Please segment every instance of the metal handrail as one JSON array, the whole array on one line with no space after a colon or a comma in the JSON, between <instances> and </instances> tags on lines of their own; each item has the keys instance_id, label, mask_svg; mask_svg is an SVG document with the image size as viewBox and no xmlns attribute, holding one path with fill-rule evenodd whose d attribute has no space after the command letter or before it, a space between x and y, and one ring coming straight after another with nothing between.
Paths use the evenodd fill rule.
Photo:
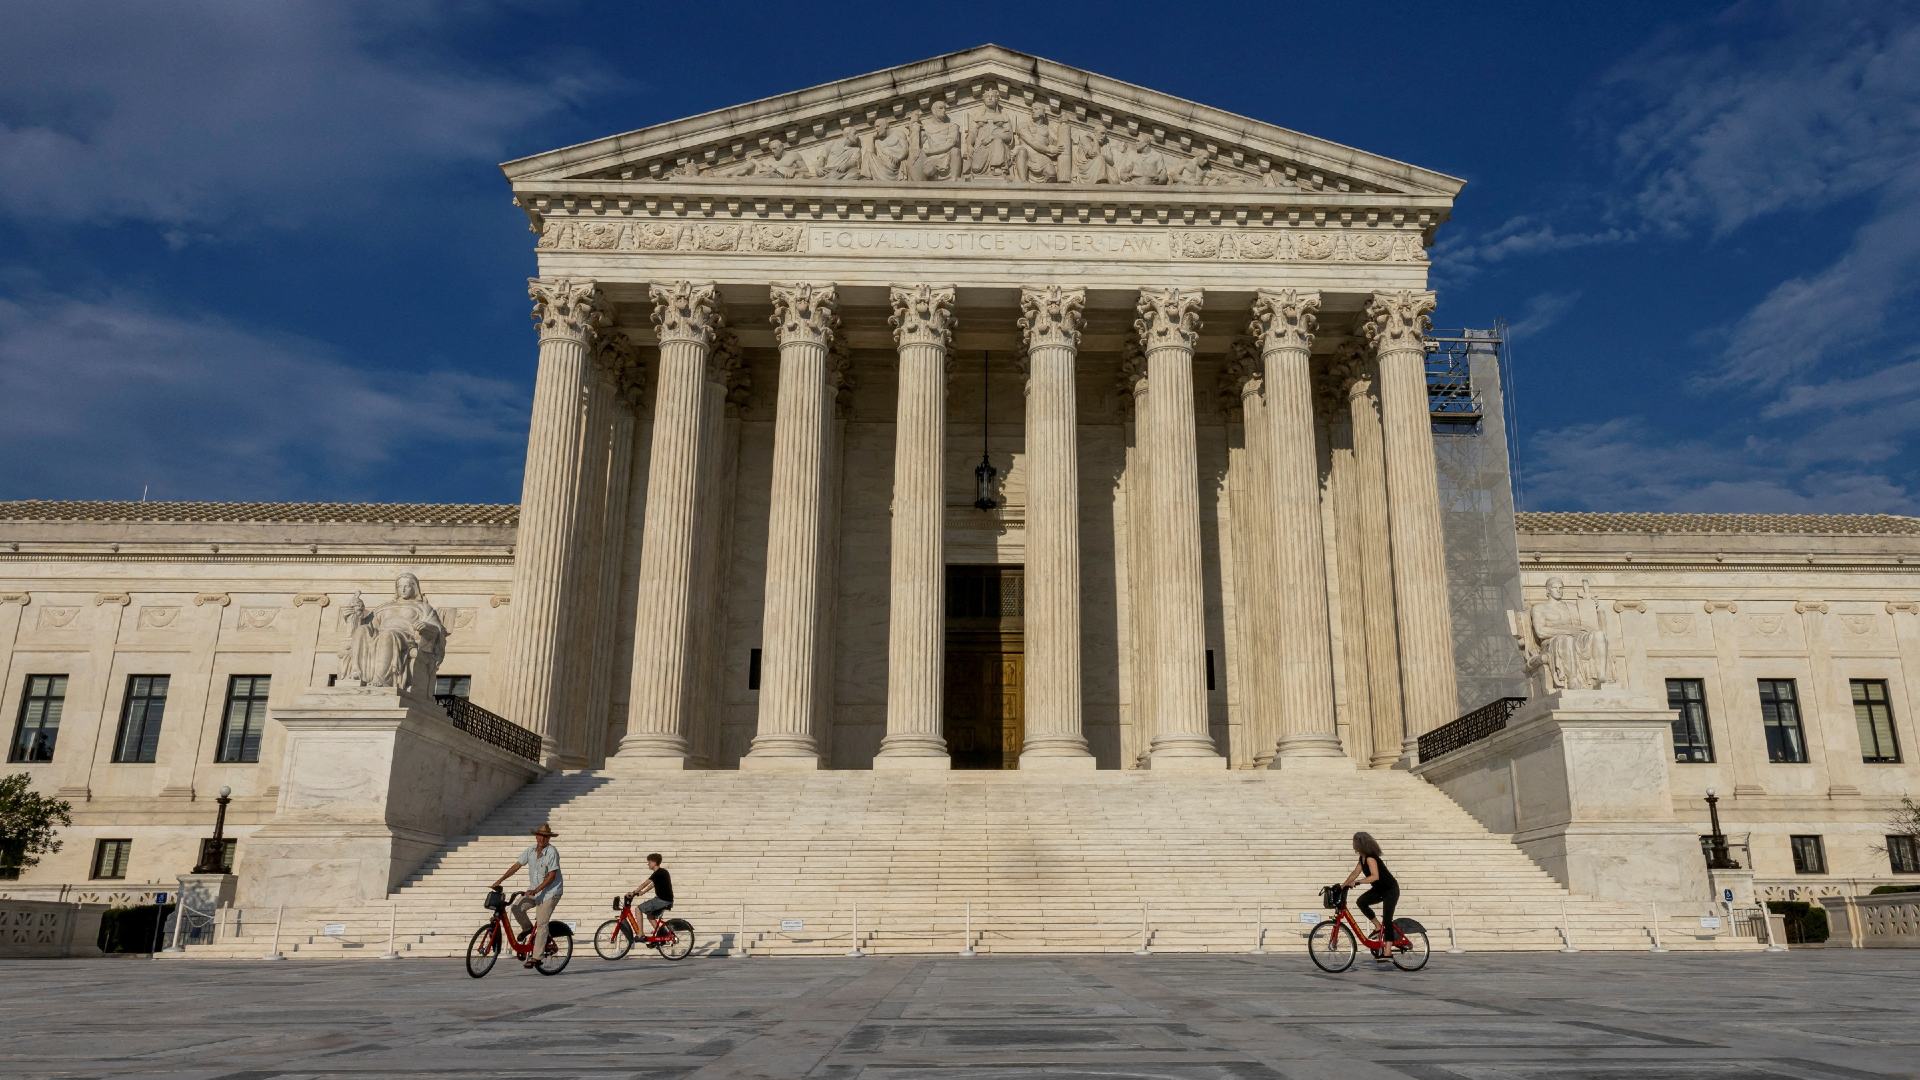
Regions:
<instances>
[{"instance_id":1,"label":"metal handrail","mask_svg":"<svg viewBox=\"0 0 1920 1080\"><path fill-rule=\"evenodd\" d=\"M435 699L445 712L452 726L486 742L537 764L540 760L540 739L537 733L513 723L473 703L467 698L455 695L437 695Z\"/></svg>"},{"instance_id":2,"label":"metal handrail","mask_svg":"<svg viewBox=\"0 0 1920 1080\"><path fill-rule=\"evenodd\" d=\"M1418 737L1418 759L1424 763L1483 740L1505 729L1509 719L1529 700L1521 697L1503 697L1490 702L1445 725Z\"/></svg>"}]
</instances>

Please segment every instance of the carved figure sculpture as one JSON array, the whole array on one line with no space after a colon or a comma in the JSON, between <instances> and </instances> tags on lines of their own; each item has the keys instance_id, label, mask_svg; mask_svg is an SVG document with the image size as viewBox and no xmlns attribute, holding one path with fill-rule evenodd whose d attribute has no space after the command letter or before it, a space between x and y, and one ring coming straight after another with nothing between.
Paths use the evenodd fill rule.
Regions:
<instances>
[{"instance_id":1,"label":"carved figure sculpture","mask_svg":"<svg viewBox=\"0 0 1920 1080\"><path fill-rule=\"evenodd\" d=\"M949 180L959 178L962 170L961 127L949 117L945 101L936 101L932 104L929 117L915 122L917 150L914 161L914 178L920 180Z\"/></svg>"},{"instance_id":2,"label":"carved figure sculpture","mask_svg":"<svg viewBox=\"0 0 1920 1080\"><path fill-rule=\"evenodd\" d=\"M1531 605L1527 613L1527 628L1538 645L1540 665L1547 675L1551 689L1598 689L1612 680L1610 647L1598 603L1591 596L1590 583L1584 582L1579 602L1566 599L1563 580L1555 576L1546 582L1547 599Z\"/></svg>"},{"instance_id":3,"label":"carved figure sculpture","mask_svg":"<svg viewBox=\"0 0 1920 1080\"><path fill-rule=\"evenodd\" d=\"M999 91L990 87L982 95L982 109L971 119L964 144L967 176L977 178L1004 178L1008 175L1013 156L1014 128L1012 117L1001 105Z\"/></svg>"},{"instance_id":4,"label":"carved figure sculpture","mask_svg":"<svg viewBox=\"0 0 1920 1080\"><path fill-rule=\"evenodd\" d=\"M812 171L805 159L798 151L787 146L783 139L769 140L766 157L756 162L755 175L787 179L805 178L812 176Z\"/></svg>"},{"instance_id":5,"label":"carved figure sculpture","mask_svg":"<svg viewBox=\"0 0 1920 1080\"><path fill-rule=\"evenodd\" d=\"M1129 152L1123 148L1119 149L1115 157L1114 171L1119 182L1138 185L1166 185L1170 176L1168 161L1164 154L1146 138L1142 138Z\"/></svg>"},{"instance_id":6,"label":"carved figure sculpture","mask_svg":"<svg viewBox=\"0 0 1920 1080\"><path fill-rule=\"evenodd\" d=\"M864 148L863 173L867 179L890 181L910 179L909 162L912 147L909 128L903 127L895 129L887 117L877 119Z\"/></svg>"},{"instance_id":7,"label":"carved figure sculpture","mask_svg":"<svg viewBox=\"0 0 1920 1080\"><path fill-rule=\"evenodd\" d=\"M821 178L836 179L859 178L862 174L864 153L857 135L849 130L827 147L821 158L817 173Z\"/></svg>"},{"instance_id":8,"label":"carved figure sculpture","mask_svg":"<svg viewBox=\"0 0 1920 1080\"><path fill-rule=\"evenodd\" d=\"M1061 179L1060 159L1064 146L1060 125L1054 122L1045 103L1035 103L1030 119L1015 121L1016 142L1012 153L1011 174L1014 179L1026 182L1054 182Z\"/></svg>"},{"instance_id":9,"label":"carved figure sculpture","mask_svg":"<svg viewBox=\"0 0 1920 1080\"><path fill-rule=\"evenodd\" d=\"M1110 160L1105 143L1101 134L1090 129L1074 128L1070 136L1070 156L1071 178L1074 183L1093 184L1114 182L1110 170Z\"/></svg>"},{"instance_id":10,"label":"carved figure sculpture","mask_svg":"<svg viewBox=\"0 0 1920 1080\"><path fill-rule=\"evenodd\" d=\"M436 610L423 598L417 576L405 572L395 579L395 598L369 611L358 592L342 609L342 620L350 632L348 640L338 654L341 660L340 685L394 688L404 693L430 693L445 650L447 630Z\"/></svg>"},{"instance_id":11,"label":"carved figure sculpture","mask_svg":"<svg viewBox=\"0 0 1920 1080\"><path fill-rule=\"evenodd\" d=\"M1176 160L1170 172L1170 182L1175 184L1200 186L1219 182L1209 172L1212 154L1202 148L1194 157Z\"/></svg>"}]
</instances>

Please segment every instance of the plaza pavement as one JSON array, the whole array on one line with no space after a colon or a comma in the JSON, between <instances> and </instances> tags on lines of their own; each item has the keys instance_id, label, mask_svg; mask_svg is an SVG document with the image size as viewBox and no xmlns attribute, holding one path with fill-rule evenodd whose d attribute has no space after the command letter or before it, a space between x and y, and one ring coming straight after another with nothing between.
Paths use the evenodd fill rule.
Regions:
<instances>
[{"instance_id":1,"label":"plaza pavement","mask_svg":"<svg viewBox=\"0 0 1920 1080\"><path fill-rule=\"evenodd\" d=\"M187 1077L241 1080L353 1077L816 1077L840 1080L984 1080L1007 1077L1405 1080L1623 1080L1920 1077L1920 952L1834 950L1775 955L1437 954L1424 973L1358 966L1344 975L1321 975L1299 951L1261 956L1072 956L1020 958L692 959L677 965L639 954L614 964L580 953L569 971L552 979L503 964L484 980L469 980L458 960L291 962L13 961L0 966L0 1077Z\"/></svg>"}]
</instances>

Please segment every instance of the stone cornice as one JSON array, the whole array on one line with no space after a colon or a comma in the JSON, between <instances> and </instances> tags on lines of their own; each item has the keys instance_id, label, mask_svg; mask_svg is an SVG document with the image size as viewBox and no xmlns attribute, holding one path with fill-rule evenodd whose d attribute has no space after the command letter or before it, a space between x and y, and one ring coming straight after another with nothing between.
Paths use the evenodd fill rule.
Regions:
<instances>
[{"instance_id":1,"label":"stone cornice","mask_svg":"<svg viewBox=\"0 0 1920 1080\"><path fill-rule=\"evenodd\" d=\"M1769 558L1731 555L1723 559L1703 557L1698 552L1675 556L1622 554L1613 556L1587 554L1564 557L1544 557L1522 551L1519 559L1522 570L1540 572L1559 570L1683 572L1743 572L1776 573L1788 570L1802 572L1869 573L1904 572L1920 574L1920 561L1894 556L1879 558L1802 556Z\"/></svg>"}]
</instances>

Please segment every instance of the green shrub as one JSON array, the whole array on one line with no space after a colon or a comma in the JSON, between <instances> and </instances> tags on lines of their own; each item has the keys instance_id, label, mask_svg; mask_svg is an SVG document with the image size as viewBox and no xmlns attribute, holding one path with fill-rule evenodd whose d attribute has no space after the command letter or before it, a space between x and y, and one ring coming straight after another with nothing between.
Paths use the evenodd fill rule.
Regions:
<instances>
[{"instance_id":1,"label":"green shrub","mask_svg":"<svg viewBox=\"0 0 1920 1080\"><path fill-rule=\"evenodd\" d=\"M149 953L155 948L156 922L164 925L164 920L175 908L171 903L162 907L150 904L128 907L111 908L103 914L97 945L102 951L108 953ZM167 941L159 941L160 946L165 947Z\"/></svg>"},{"instance_id":2,"label":"green shrub","mask_svg":"<svg viewBox=\"0 0 1920 1080\"><path fill-rule=\"evenodd\" d=\"M1768 901L1766 905L1769 911L1783 916L1789 944L1817 944L1827 940L1830 932L1828 917L1824 907L1806 902L1794 901Z\"/></svg>"},{"instance_id":3,"label":"green shrub","mask_svg":"<svg viewBox=\"0 0 1920 1080\"><path fill-rule=\"evenodd\" d=\"M1920 892L1920 885L1884 885L1871 888L1869 895L1875 895L1914 892Z\"/></svg>"}]
</instances>

